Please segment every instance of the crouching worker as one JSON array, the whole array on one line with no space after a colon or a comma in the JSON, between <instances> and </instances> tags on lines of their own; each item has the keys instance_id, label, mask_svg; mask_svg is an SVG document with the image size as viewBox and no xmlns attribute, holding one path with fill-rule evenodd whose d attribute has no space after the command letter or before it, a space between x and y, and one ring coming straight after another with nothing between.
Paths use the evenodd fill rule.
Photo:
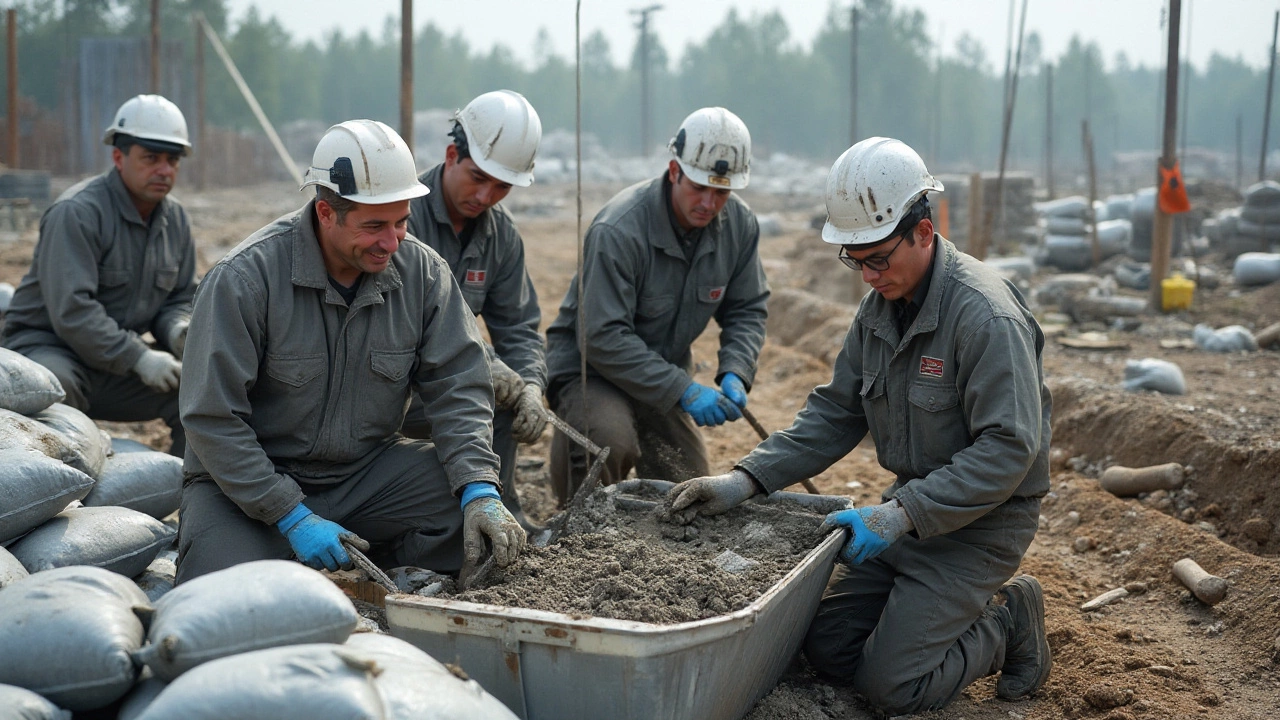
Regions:
<instances>
[{"instance_id":1,"label":"crouching worker","mask_svg":"<svg viewBox=\"0 0 1280 720\"><path fill-rule=\"evenodd\" d=\"M808 661L819 674L851 687L890 716L936 709L951 702L975 679L1000 672L996 693L1007 700L1028 697L1045 683L1051 667L1041 586L1029 575L1012 579L1037 529L1040 499L1047 492L1051 401L1042 370L1043 333L1014 285L934 232L926 193L943 190L913 149L894 139L870 138L853 146L835 163L827 180L825 242L838 245L838 257L876 291L864 298L835 363L832 381L813 390L791 427L766 439L727 475L689 480L671 489L672 507L715 515L758 493L778 490L823 471L856 447L869 430L881 465L898 476L877 505L831 513L827 526L848 529L848 539L803 645Z\"/></svg>"},{"instance_id":2,"label":"crouching worker","mask_svg":"<svg viewBox=\"0 0 1280 720\"><path fill-rule=\"evenodd\" d=\"M416 179L413 156L401 137L383 123L357 119L331 127L319 142L303 187L315 185L316 198L252 235L211 269L199 286L193 312L181 406L188 437L179 537L178 583L249 560L296 557L312 567L334 569L352 564L343 540L370 551L375 563L451 572L480 559L487 541L499 565L510 565L525 545L525 533L499 500L498 459L490 447L494 397L485 349L472 313L441 256L406 234L411 200L430 191ZM435 429L433 444L397 434L413 393L419 395Z\"/></svg>"}]
</instances>

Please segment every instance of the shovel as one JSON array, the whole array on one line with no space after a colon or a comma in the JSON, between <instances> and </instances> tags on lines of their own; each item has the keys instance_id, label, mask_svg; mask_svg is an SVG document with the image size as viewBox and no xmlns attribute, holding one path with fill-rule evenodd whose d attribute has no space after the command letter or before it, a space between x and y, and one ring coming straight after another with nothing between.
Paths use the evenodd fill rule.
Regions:
<instances>
[{"instance_id":1,"label":"shovel","mask_svg":"<svg viewBox=\"0 0 1280 720\"><path fill-rule=\"evenodd\" d=\"M739 409L744 417L762 440L768 439L769 434L759 422L751 411L744 407ZM811 480L806 478L800 481L804 488L809 492L816 495L821 494Z\"/></svg>"}]
</instances>

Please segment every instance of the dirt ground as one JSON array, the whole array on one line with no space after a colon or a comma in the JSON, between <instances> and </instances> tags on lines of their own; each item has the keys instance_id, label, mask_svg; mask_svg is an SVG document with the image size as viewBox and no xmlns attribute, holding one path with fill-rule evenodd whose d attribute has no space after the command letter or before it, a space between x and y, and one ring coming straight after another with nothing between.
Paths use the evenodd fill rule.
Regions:
<instances>
[{"instance_id":1,"label":"dirt ground","mask_svg":"<svg viewBox=\"0 0 1280 720\"><path fill-rule=\"evenodd\" d=\"M1050 338L1043 359L1054 398L1054 488L1043 504L1042 529L1023 562L1023 571L1036 575L1045 586L1054 670L1044 690L1032 700L1012 704L995 699L993 678L976 683L952 706L924 717L982 720L1036 718L1271 718L1280 706L1280 478L1280 406L1280 351L1220 355L1160 344L1189 337L1194 323L1242 324L1256 331L1280 320L1280 284L1243 292L1226 283L1214 289L1199 288L1192 311L1141 319L1121 329L1102 323L1065 328L1067 334L1093 329L1128 343L1128 348L1108 351L1071 349ZM522 230L546 325L553 319L575 267L577 234L572 187L535 187L513 193L508 203ZM843 277L810 259L827 254L808 222L818 206L814 198L748 195L756 212L776 214L782 232L762 239L761 250L773 288L814 289L841 301L848 288ZM199 193L182 188L202 255L201 271L252 231L302 203L302 197L285 184ZM802 405L808 390L830 379L829 355L771 340L764 348L750 406L766 429L785 428ZM799 661L749 717L754 719L875 717L850 690L821 682ZM1100 490L1095 478L1110 464L1137 466L1173 461L1190 466L1185 489L1141 498L1119 499ZM868 441L813 480L823 493L848 495L860 503L873 501L892 478L876 463L874 447ZM1189 389L1182 397L1127 393L1120 387L1125 359L1161 357L1181 366ZM545 481L550 433L522 452L519 487L531 516L545 520L556 509ZM1188 556L1230 583L1226 599L1212 608L1197 601L1171 576L1171 563ZM705 431L713 472L725 471L758 442L749 425L733 423ZM35 238L34 227L0 245L0 280L17 284L25 270ZM163 426L154 423L110 424L111 433L138 438L161 449L167 442ZM712 381L717 337L712 326L695 347L698 381ZM1130 589L1128 598L1097 611L1084 613L1080 604L1117 586ZM593 187L584 196L584 228L597 208L619 187ZM771 328L796 318L773 317Z\"/></svg>"}]
</instances>

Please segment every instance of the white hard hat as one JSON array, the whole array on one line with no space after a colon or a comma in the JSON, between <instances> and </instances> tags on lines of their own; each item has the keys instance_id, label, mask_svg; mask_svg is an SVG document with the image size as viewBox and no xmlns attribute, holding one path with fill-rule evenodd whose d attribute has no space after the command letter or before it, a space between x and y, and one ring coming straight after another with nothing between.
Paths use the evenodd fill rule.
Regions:
<instances>
[{"instance_id":1,"label":"white hard hat","mask_svg":"<svg viewBox=\"0 0 1280 720\"><path fill-rule=\"evenodd\" d=\"M668 146L685 175L698 184L711 187L739 190L748 186L751 157L751 141L748 129L739 117L722 107L710 107L695 111L683 121L677 134L670 142Z\"/></svg>"},{"instance_id":2,"label":"white hard hat","mask_svg":"<svg viewBox=\"0 0 1280 720\"><path fill-rule=\"evenodd\" d=\"M914 204L929 191L943 191L943 185L930 174L920 156L910 147L895 138L870 137L852 146L839 157L829 172L825 196L828 218L821 235L826 243L841 245L871 246L889 239L889 235Z\"/></svg>"},{"instance_id":3,"label":"white hard hat","mask_svg":"<svg viewBox=\"0 0 1280 720\"><path fill-rule=\"evenodd\" d=\"M429 188L418 181L413 155L404 140L386 124L374 120L360 119L346 121L330 127L317 145L311 165L305 173L302 188L313 185L326 187L343 197L364 204L377 205L407 200L429 194Z\"/></svg>"},{"instance_id":4,"label":"white hard hat","mask_svg":"<svg viewBox=\"0 0 1280 720\"><path fill-rule=\"evenodd\" d=\"M470 157L481 170L500 181L525 188L534 182L533 169L542 133L540 118L529 102L521 94L508 90L499 90L481 94L455 113L454 120L460 124L465 134Z\"/></svg>"},{"instance_id":5,"label":"white hard hat","mask_svg":"<svg viewBox=\"0 0 1280 720\"><path fill-rule=\"evenodd\" d=\"M178 146L184 156L191 150L186 122L182 113L174 103L159 95L142 94L127 100L118 110L110 126L105 129L103 141L105 145L114 145L116 135L130 136L140 141L143 145L156 150L166 150L165 145Z\"/></svg>"}]
</instances>

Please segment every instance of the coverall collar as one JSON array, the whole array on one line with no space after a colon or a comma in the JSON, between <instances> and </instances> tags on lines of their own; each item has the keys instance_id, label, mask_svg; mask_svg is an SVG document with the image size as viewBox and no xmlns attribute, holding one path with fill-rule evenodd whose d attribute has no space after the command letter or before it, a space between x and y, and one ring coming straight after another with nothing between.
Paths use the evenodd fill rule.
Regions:
<instances>
[{"instance_id":1,"label":"coverall collar","mask_svg":"<svg viewBox=\"0 0 1280 720\"><path fill-rule=\"evenodd\" d=\"M665 172L658 182L653 183L648 191L649 195L646 204L651 208L649 237L652 243L669 255L688 260L677 231L678 226L671 203L670 194L673 188ZM693 229L685 235L692 238L697 232L697 249L693 255L694 259L710 250L710 244L701 242L703 236L719 232L719 228L725 213L723 209L706 227Z\"/></svg>"},{"instance_id":2,"label":"coverall collar","mask_svg":"<svg viewBox=\"0 0 1280 720\"><path fill-rule=\"evenodd\" d=\"M461 236L454 232L445 199L445 190L443 186L444 163L440 163L419 177L420 181L432 190L425 198L433 219L461 242ZM492 206L470 221L473 225L470 241L462 252L462 257L480 256L488 246L495 232L495 223Z\"/></svg>"},{"instance_id":3,"label":"coverall collar","mask_svg":"<svg viewBox=\"0 0 1280 720\"><path fill-rule=\"evenodd\" d=\"M906 331L905 336L899 333L896 319L897 309L890 303L882 298L876 298L873 305L877 310L864 316L861 322L874 330L874 334L899 348L918 335L936 330L939 323L941 300L958 260L956 247L937 233L933 233L935 248L925 296L915 321Z\"/></svg>"},{"instance_id":4,"label":"coverall collar","mask_svg":"<svg viewBox=\"0 0 1280 720\"><path fill-rule=\"evenodd\" d=\"M144 227L148 227L148 219L142 218L136 206L128 189L125 185L118 169L112 167L108 172L107 185L110 195L122 218L127 221ZM155 206L150 217L158 219L166 217L169 199L168 194Z\"/></svg>"},{"instance_id":5,"label":"coverall collar","mask_svg":"<svg viewBox=\"0 0 1280 720\"><path fill-rule=\"evenodd\" d=\"M313 197L300 212L297 220L298 230L293 236L291 282L296 285L325 291L327 301L340 301L341 297L329 284L329 274L325 265L319 239L315 229L315 201ZM373 302L382 303L381 293L400 288L403 283L393 259L381 273L366 274L352 308ZM378 296L373 300L364 299L373 295Z\"/></svg>"}]
</instances>

